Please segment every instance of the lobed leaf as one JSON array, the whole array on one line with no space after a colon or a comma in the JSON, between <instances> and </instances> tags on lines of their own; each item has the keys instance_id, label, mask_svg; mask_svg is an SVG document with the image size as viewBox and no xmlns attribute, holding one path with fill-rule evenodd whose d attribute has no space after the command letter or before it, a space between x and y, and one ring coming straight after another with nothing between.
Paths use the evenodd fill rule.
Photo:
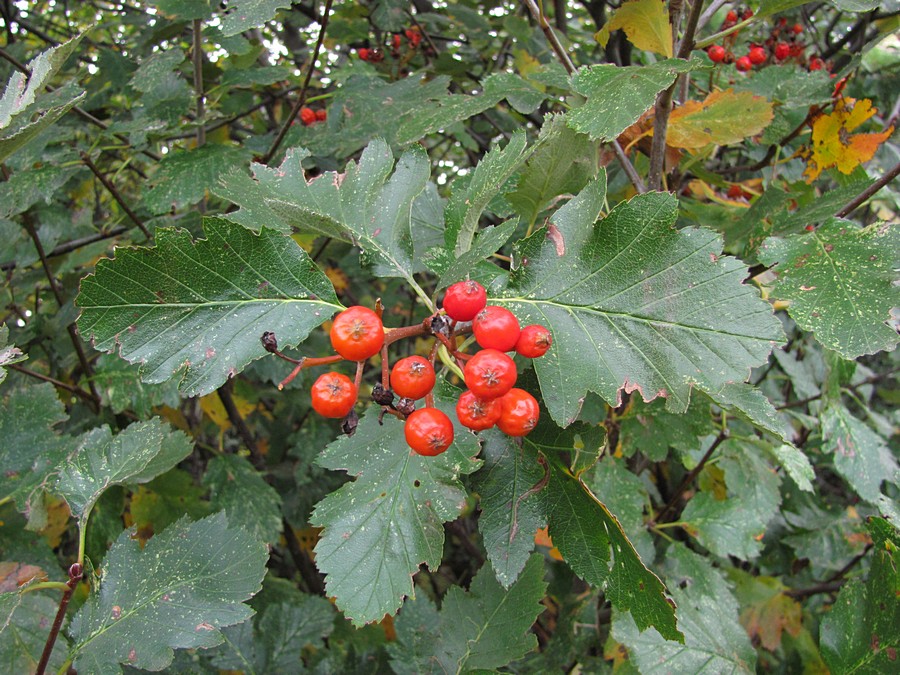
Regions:
<instances>
[{"instance_id":1,"label":"lobed leaf","mask_svg":"<svg viewBox=\"0 0 900 675\"><path fill-rule=\"evenodd\" d=\"M210 489L210 500L213 510L224 510L231 524L243 528L260 540L270 544L276 544L283 527L282 514L282 499L280 495L245 458L235 455L222 455L213 459L208 465L202 481L204 486Z\"/></svg>"},{"instance_id":2,"label":"lobed leaf","mask_svg":"<svg viewBox=\"0 0 900 675\"><path fill-rule=\"evenodd\" d=\"M772 102L748 92L735 93L732 89L712 92L703 102L689 101L671 111L666 139L666 143L672 147L697 150L709 144L726 145L739 142L745 138L759 134L773 119L773 106Z\"/></svg>"}]
</instances>

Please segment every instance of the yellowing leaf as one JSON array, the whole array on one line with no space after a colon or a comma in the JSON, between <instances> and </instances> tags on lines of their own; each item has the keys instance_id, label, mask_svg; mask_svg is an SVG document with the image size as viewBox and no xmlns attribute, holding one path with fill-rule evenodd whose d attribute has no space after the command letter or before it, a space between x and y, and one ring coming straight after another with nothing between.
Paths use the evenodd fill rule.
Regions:
<instances>
[{"instance_id":1,"label":"yellowing leaf","mask_svg":"<svg viewBox=\"0 0 900 675\"><path fill-rule=\"evenodd\" d=\"M605 48L612 31L620 29L624 30L630 42L639 49L646 50L671 58L674 54L671 25L665 3L660 0L634 0L625 3L616 10L609 22L602 27L594 37Z\"/></svg>"},{"instance_id":2,"label":"yellowing leaf","mask_svg":"<svg viewBox=\"0 0 900 675\"><path fill-rule=\"evenodd\" d=\"M554 545L546 527L538 529L535 535L535 544L550 548L549 554L551 558L561 561L564 559L558 549Z\"/></svg>"},{"instance_id":3,"label":"yellowing leaf","mask_svg":"<svg viewBox=\"0 0 900 675\"><path fill-rule=\"evenodd\" d=\"M850 174L856 167L872 158L880 144L890 137L894 130L893 126L880 133L870 133L850 134L857 128L878 112L868 99L858 100L848 98L837 100L833 113L821 115L812 122L812 147L806 152L807 166L804 174L810 184L827 168L837 168L841 173Z\"/></svg>"},{"instance_id":4,"label":"yellowing leaf","mask_svg":"<svg viewBox=\"0 0 900 675\"><path fill-rule=\"evenodd\" d=\"M760 133L773 119L772 103L765 98L756 96L749 92L734 93L732 89L714 92L702 102L690 101L672 111L669 120L667 144L673 147L688 149L699 149L709 144L724 145L739 142L745 138Z\"/></svg>"},{"instance_id":5,"label":"yellowing leaf","mask_svg":"<svg viewBox=\"0 0 900 675\"><path fill-rule=\"evenodd\" d=\"M337 294L340 295L344 293L349 287L349 279L346 273L338 267L329 266L325 268L325 273L333 285Z\"/></svg>"}]
</instances>

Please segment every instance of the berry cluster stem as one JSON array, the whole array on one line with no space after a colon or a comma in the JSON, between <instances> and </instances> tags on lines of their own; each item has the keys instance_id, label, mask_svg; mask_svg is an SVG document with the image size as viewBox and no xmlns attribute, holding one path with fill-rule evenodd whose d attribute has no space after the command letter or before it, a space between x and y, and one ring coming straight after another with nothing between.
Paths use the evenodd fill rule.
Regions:
<instances>
[{"instance_id":1,"label":"berry cluster stem","mask_svg":"<svg viewBox=\"0 0 900 675\"><path fill-rule=\"evenodd\" d=\"M303 369L322 365L328 365L345 360L339 355L335 355L324 357L302 357L298 360L292 359L277 352L272 352L280 356L284 359L293 362L297 364L293 371L283 380L278 384L278 389L281 390L294 379Z\"/></svg>"}]
</instances>

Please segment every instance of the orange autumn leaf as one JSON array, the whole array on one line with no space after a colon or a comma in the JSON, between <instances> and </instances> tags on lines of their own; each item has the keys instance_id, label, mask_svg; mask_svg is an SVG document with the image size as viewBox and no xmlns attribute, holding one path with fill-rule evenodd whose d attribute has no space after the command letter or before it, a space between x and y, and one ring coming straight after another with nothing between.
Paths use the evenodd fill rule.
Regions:
<instances>
[{"instance_id":1,"label":"orange autumn leaf","mask_svg":"<svg viewBox=\"0 0 900 675\"><path fill-rule=\"evenodd\" d=\"M806 152L807 167L804 173L808 183L813 182L826 168L837 168L842 174L850 174L858 166L872 158L878 148L894 131L893 125L881 133L865 133L853 134L851 133L878 112L869 99L856 100L850 98L838 99L832 113L819 115L812 123L812 146Z\"/></svg>"},{"instance_id":2,"label":"orange autumn leaf","mask_svg":"<svg viewBox=\"0 0 900 675\"><path fill-rule=\"evenodd\" d=\"M667 144L674 147L692 150L697 150L709 144L726 145L739 142L748 137L758 134L770 124L773 118L773 103L764 97L756 96L746 91L736 93L731 89L711 93L704 101L688 101L673 110L670 116L667 139Z\"/></svg>"},{"instance_id":3,"label":"orange autumn leaf","mask_svg":"<svg viewBox=\"0 0 900 675\"><path fill-rule=\"evenodd\" d=\"M535 537L535 543L540 546L550 547L549 555L556 560L562 561L563 559L558 549L554 546L552 541L548 532L548 528L544 527L537 530Z\"/></svg>"}]
</instances>

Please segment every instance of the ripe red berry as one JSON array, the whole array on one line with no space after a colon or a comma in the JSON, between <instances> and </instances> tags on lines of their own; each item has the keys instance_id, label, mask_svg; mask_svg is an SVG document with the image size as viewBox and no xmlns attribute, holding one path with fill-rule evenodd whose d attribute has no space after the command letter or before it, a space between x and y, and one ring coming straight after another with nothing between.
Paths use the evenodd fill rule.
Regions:
<instances>
[{"instance_id":1,"label":"ripe red berry","mask_svg":"<svg viewBox=\"0 0 900 675\"><path fill-rule=\"evenodd\" d=\"M818 57L813 57L809 62L808 67L809 71L815 71L822 70L825 66L824 62Z\"/></svg>"},{"instance_id":2,"label":"ripe red berry","mask_svg":"<svg viewBox=\"0 0 900 675\"><path fill-rule=\"evenodd\" d=\"M738 18L737 12L731 9L727 14L725 19L725 23L733 24L737 22Z\"/></svg>"},{"instance_id":3,"label":"ripe red berry","mask_svg":"<svg viewBox=\"0 0 900 675\"><path fill-rule=\"evenodd\" d=\"M402 45L402 37L398 34L394 34L392 38L392 49L395 51L399 51Z\"/></svg>"},{"instance_id":4,"label":"ripe red berry","mask_svg":"<svg viewBox=\"0 0 900 675\"><path fill-rule=\"evenodd\" d=\"M441 454L452 444L454 436L453 424L449 417L438 409L429 407L416 410L406 419L404 433L407 444L419 455L434 456Z\"/></svg>"},{"instance_id":5,"label":"ripe red berry","mask_svg":"<svg viewBox=\"0 0 900 675\"><path fill-rule=\"evenodd\" d=\"M765 50L761 47L756 46L749 49L748 57L752 64L757 65L764 63L767 57Z\"/></svg>"},{"instance_id":6,"label":"ripe red berry","mask_svg":"<svg viewBox=\"0 0 900 675\"><path fill-rule=\"evenodd\" d=\"M494 349L504 352L514 349L521 330L517 319L514 314L505 308L497 306L487 306L473 318L473 333L479 345L486 349Z\"/></svg>"},{"instance_id":7,"label":"ripe red berry","mask_svg":"<svg viewBox=\"0 0 900 675\"><path fill-rule=\"evenodd\" d=\"M456 405L456 413L460 423L466 427L475 431L481 431L492 427L500 417L501 411L500 398L484 399L480 398L470 390L466 390L459 398Z\"/></svg>"},{"instance_id":8,"label":"ripe red berry","mask_svg":"<svg viewBox=\"0 0 900 675\"><path fill-rule=\"evenodd\" d=\"M302 122L306 127L312 124L316 121L316 113L311 109L307 107L302 107L299 114Z\"/></svg>"},{"instance_id":9,"label":"ripe red berry","mask_svg":"<svg viewBox=\"0 0 900 675\"><path fill-rule=\"evenodd\" d=\"M775 47L774 51L774 55L776 59L780 61L786 59L790 54L790 47L787 43L779 42Z\"/></svg>"},{"instance_id":10,"label":"ripe red berry","mask_svg":"<svg viewBox=\"0 0 900 675\"><path fill-rule=\"evenodd\" d=\"M801 24L797 23L795 23L792 28L792 32L797 35L801 34L803 32L803 28Z\"/></svg>"},{"instance_id":11,"label":"ripe red berry","mask_svg":"<svg viewBox=\"0 0 900 675\"><path fill-rule=\"evenodd\" d=\"M327 120L327 111L324 109L319 109L315 111L316 120L319 121L323 121Z\"/></svg>"},{"instance_id":12,"label":"ripe red berry","mask_svg":"<svg viewBox=\"0 0 900 675\"><path fill-rule=\"evenodd\" d=\"M713 45L708 49L707 53L710 59L715 63L720 63L724 60L726 55L726 51L724 47L720 45Z\"/></svg>"},{"instance_id":13,"label":"ripe red berry","mask_svg":"<svg viewBox=\"0 0 900 675\"><path fill-rule=\"evenodd\" d=\"M319 414L328 418L342 418L348 415L353 408L357 398L357 391L351 379L346 375L335 372L330 372L320 375L311 387L311 401L313 409Z\"/></svg>"},{"instance_id":14,"label":"ripe red berry","mask_svg":"<svg viewBox=\"0 0 900 675\"><path fill-rule=\"evenodd\" d=\"M473 280L467 280L452 284L447 290L444 297L442 306L450 318L459 321L471 321L486 306L486 291L481 284Z\"/></svg>"},{"instance_id":15,"label":"ripe red berry","mask_svg":"<svg viewBox=\"0 0 900 675\"><path fill-rule=\"evenodd\" d=\"M743 190L738 184L733 184L728 187L727 196L733 199L740 198L743 194Z\"/></svg>"},{"instance_id":16,"label":"ripe red berry","mask_svg":"<svg viewBox=\"0 0 900 675\"><path fill-rule=\"evenodd\" d=\"M738 71L745 72L751 70L752 64L748 56L742 56L736 60L735 65Z\"/></svg>"},{"instance_id":17,"label":"ripe red berry","mask_svg":"<svg viewBox=\"0 0 900 675\"><path fill-rule=\"evenodd\" d=\"M814 231L815 229L814 225L810 224L809 224L805 226L805 230L808 231Z\"/></svg>"},{"instance_id":18,"label":"ripe red berry","mask_svg":"<svg viewBox=\"0 0 900 675\"><path fill-rule=\"evenodd\" d=\"M537 324L533 324L522 329L519 337L515 346L516 352L525 357L530 358L537 358L542 356L548 351L552 344L552 336L549 330L544 326Z\"/></svg>"},{"instance_id":19,"label":"ripe red berry","mask_svg":"<svg viewBox=\"0 0 900 675\"><path fill-rule=\"evenodd\" d=\"M358 57L359 55L360 60L365 61L370 61L371 57L372 50L368 48L361 48L357 50Z\"/></svg>"},{"instance_id":20,"label":"ripe red berry","mask_svg":"<svg viewBox=\"0 0 900 675\"><path fill-rule=\"evenodd\" d=\"M373 310L360 306L353 306L343 311L335 317L330 333L331 343L336 352L346 359L353 361L360 361L365 360L378 353L384 342L384 331L382 321Z\"/></svg>"},{"instance_id":21,"label":"ripe red berry","mask_svg":"<svg viewBox=\"0 0 900 675\"><path fill-rule=\"evenodd\" d=\"M478 397L484 399L498 398L508 392L515 384L517 377L516 366L512 359L504 353L494 349L485 349L478 352L466 362L464 369L464 377L467 387Z\"/></svg>"},{"instance_id":22,"label":"ripe red berry","mask_svg":"<svg viewBox=\"0 0 900 675\"><path fill-rule=\"evenodd\" d=\"M399 360L393 367L390 374L390 384L393 391L399 396L415 400L421 399L431 392L436 382L436 376L432 364L421 356L415 355Z\"/></svg>"},{"instance_id":23,"label":"ripe red berry","mask_svg":"<svg viewBox=\"0 0 900 675\"><path fill-rule=\"evenodd\" d=\"M754 14L752 10L748 8L743 11L743 12L741 16L741 19L745 21L751 18Z\"/></svg>"},{"instance_id":24,"label":"ripe red berry","mask_svg":"<svg viewBox=\"0 0 900 675\"><path fill-rule=\"evenodd\" d=\"M539 405L535 398L527 392L518 388L513 388L500 399L501 409L501 414L496 424L501 431L511 436L525 436L535 428L539 419Z\"/></svg>"},{"instance_id":25,"label":"ripe red berry","mask_svg":"<svg viewBox=\"0 0 900 675\"><path fill-rule=\"evenodd\" d=\"M414 48L418 47L422 39L422 35L418 28L414 28L406 29L405 35L409 41L410 45Z\"/></svg>"}]
</instances>

